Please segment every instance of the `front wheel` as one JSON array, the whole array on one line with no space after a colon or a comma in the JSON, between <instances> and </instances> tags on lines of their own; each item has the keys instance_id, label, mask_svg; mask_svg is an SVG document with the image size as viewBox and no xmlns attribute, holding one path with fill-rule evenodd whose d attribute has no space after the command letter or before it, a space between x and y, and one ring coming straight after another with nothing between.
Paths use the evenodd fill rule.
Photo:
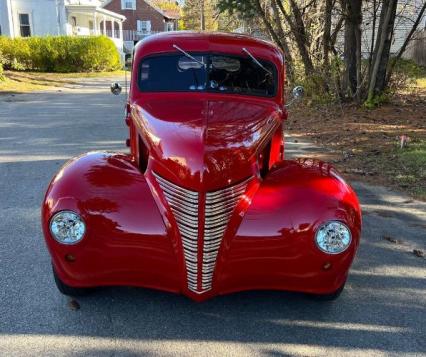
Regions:
<instances>
[{"instance_id":1,"label":"front wheel","mask_svg":"<svg viewBox=\"0 0 426 357\"><path fill-rule=\"evenodd\" d=\"M72 287L64 283L58 276L53 266L52 264L52 266L53 274L56 285L58 289L62 294L75 297L76 296L81 296L86 295L92 290L89 288L80 288Z\"/></svg>"}]
</instances>

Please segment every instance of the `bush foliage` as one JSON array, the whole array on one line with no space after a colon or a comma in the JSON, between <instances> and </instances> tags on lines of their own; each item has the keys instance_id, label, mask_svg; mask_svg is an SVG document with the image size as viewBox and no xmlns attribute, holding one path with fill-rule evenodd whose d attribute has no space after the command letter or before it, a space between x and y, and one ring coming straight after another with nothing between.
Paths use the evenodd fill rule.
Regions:
<instances>
[{"instance_id":1,"label":"bush foliage","mask_svg":"<svg viewBox=\"0 0 426 357\"><path fill-rule=\"evenodd\" d=\"M3 71L3 64L4 60L3 58L1 46L0 49L0 81L4 80Z\"/></svg>"},{"instance_id":2,"label":"bush foliage","mask_svg":"<svg viewBox=\"0 0 426 357\"><path fill-rule=\"evenodd\" d=\"M111 71L121 68L120 56L114 43L105 36L92 37L48 36L46 37L15 38L0 37L0 49L3 53L3 63L4 69L15 70L26 70L46 72L82 72Z\"/></svg>"},{"instance_id":3,"label":"bush foliage","mask_svg":"<svg viewBox=\"0 0 426 357\"><path fill-rule=\"evenodd\" d=\"M4 80L3 71L3 66L1 56L1 51L0 53L0 81L3 81Z\"/></svg>"},{"instance_id":4,"label":"bush foliage","mask_svg":"<svg viewBox=\"0 0 426 357\"><path fill-rule=\"evenodd\" d=\"M349 94L341 96L341 90L343 77L342 70L344 66L343 62L339 57L330 58L330 65L327 72L318 65L315 73L306 77L300 62L296 62L294 68L294 80L296 84L304 87L308 103L315 105L323 105L348 101ZM389 103L395 95L411 90L420 78L426 78L426 67L417 65L413 60L399 59L396 63L393 72L389 79L388 84L384 91L371 99L363 102L363 106L369 109L373 109L383 104ZM368 70L368 59L362 61L362 74L365 76ZM292 87L286 89L290 91Z\"/></svg>"}]
</instances>

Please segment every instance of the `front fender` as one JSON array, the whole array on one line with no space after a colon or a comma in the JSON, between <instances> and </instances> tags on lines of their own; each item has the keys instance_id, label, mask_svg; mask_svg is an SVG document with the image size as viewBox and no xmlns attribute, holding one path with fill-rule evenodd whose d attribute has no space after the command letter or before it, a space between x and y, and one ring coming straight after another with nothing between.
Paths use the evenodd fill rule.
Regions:
<instances>
[{"instance_id":1,"label":"front fender","mask_svg":"<svg viewBox=\"0 0 426 357\"><path fill-rule=\"evenodd\" d=\"M141 174L128 155L97 152L86 154L66 163L53 179L47 191L42 207L42 224L46 242L52 257L53 264L62 281L72 286L121 285L132 285L136 280L145 286L160 287L166 290L177 291L180 283L179 267L163 221L145 177ZM86 232L82 241L74 245L62 245L52 238L49 228L50 218L57 212L62 210L72 210L80 214L86 224ZM76 260L71 262L64 258L71 253Z\"/></svg>"},{"instance_id":2,"label":"front fender","mask_svg":"<svg viewBox=\"0 0 426 357\"><path fill-rule=\"evenodd\" d=\"M218 279L222 291L229 292L238 284L242 290L264 287L282 289L284 285L289 290L325 293L336 291L345 280L359 243L361 228L361 212L357 197L349 185L345 182L331 165L316 160L303 159L295 161L283 161L273 167L252 198L251 203L240 223L235 235L227 238L227 242L223 247L220 262L220 271ZM320 224L330 220L338 220L343 222L350 228L352 236L351 246L343 253L335 255L326 254L318 249L314 240L315 233Z\"/></svg>"}]
</instances>

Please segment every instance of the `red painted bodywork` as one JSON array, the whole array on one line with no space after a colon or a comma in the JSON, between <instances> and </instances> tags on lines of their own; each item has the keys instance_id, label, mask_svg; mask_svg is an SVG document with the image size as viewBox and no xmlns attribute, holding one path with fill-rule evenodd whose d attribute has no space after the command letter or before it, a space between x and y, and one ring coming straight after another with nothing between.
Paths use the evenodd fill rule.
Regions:
<instances>
[{"instance_id":1,"label":"red painted bodywork","mask_svg":"<svg viewBox=\"0 0 426 357\"><path fill-rule=\"evenodd\" d=\"M67 163L50 183L42 209L42 226L55 269L62 282L75 287L88 287L112 285L128 285L154 288L184 294L198 302L219 294L252 289L278 289L323 294L334 292L344 283L359 243L361 227L361 213L356 195L330 165L314 160L284 160L282 125L287 116L284 106L284 66L282 53L272 44L239 35L189 33L184 32L152 36L137 45L134 58L133 79L138 76L138 65L145 56L161 53L174 53L173 43L190 52L239 54L244 46L258 58L272 62L278 69L278 89L275 97L270 98L203 92L165 93L141 93L134 79L131 85L126 121L130 132L131 155L96 152L84 155ZM212 289L203 293L195 293L188 289L182 244L176 221L152 172L183 188L199 192L201 201L206 193L224 188L251 177L244 197L236 206L222 240L214 271ZM74 245L62 245L53 239L49 230L49 219L60 210L72 210L80 214L86 222L87 231L82 241ZM315 246L314 235L319 225L329 220L343 221L352 231L351 247L341 254L331 255L322 252ZM70 262L64 258L68 254L74 255L76 261ZM331 263L331 268L324 270L325 263ZM199 220L204 219L201 211Z\"/></svg>"}]
</instances>

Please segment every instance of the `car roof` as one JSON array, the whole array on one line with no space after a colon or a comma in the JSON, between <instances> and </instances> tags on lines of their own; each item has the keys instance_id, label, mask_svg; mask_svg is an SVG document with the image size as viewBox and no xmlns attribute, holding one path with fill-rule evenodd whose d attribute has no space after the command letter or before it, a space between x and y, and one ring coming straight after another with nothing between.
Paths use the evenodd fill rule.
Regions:
<instances>
[{"instance_id":1,"label":"car roof","mask_svg":"<svg viewBox=\"0 0 426 357\"><path fill-rule=\"evenodd\" d=\"M137 60L143 57L161 53L172 53L178 51L172 46L175 45L188 52L223 53L245 55L242 49L245 48L250 51L255 57L259 57L273 62L280 67L283 63L283 55L280 49L272 43L246 35L237 33L207 32L185 31L176 31L172 32L165 32L149 36L138 43L135 48L135 59Z\"/></svg>"}]
</instances>

